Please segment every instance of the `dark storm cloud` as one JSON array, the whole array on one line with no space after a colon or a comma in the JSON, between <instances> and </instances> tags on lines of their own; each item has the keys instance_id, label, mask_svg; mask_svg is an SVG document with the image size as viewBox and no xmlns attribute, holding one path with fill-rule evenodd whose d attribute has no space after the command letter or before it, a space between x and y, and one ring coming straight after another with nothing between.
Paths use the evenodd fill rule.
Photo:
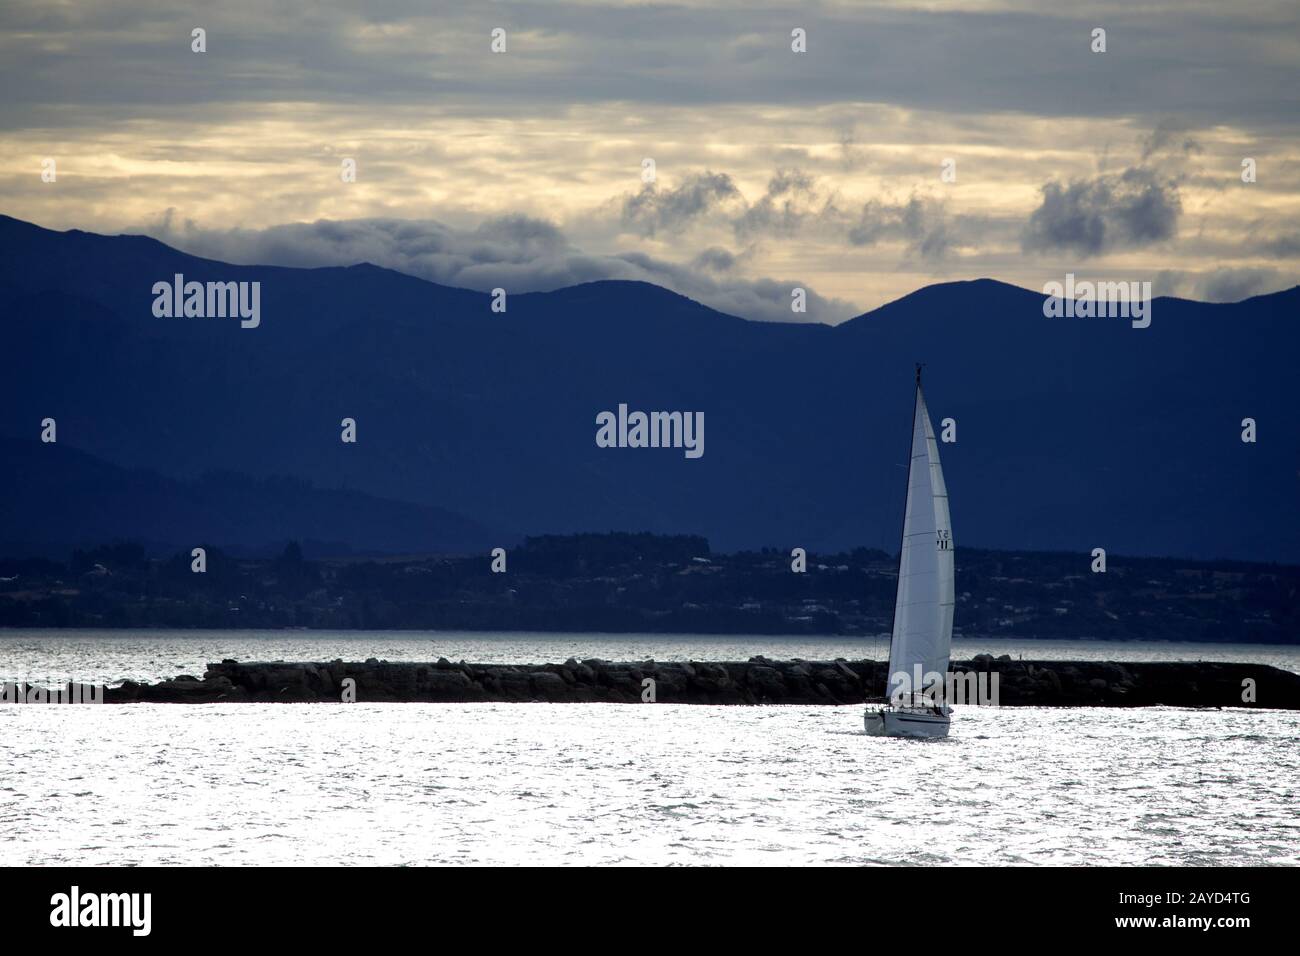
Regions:
<instances>
[{"instance_id":1,"label":"dark storm cloud","mask_svg":"<svg viewBox=\"0 0 1300 956\"><path fill-rule=\"evenodd\" d=\"M1118 174L1103 174L1087 179L1072 180L1067 184L1049 182L1041 188L1042 202L1030 217L1022 243L1025 250L1065 250L1089 256L1121 248L1141 247L1173 238L1182 208L1177 184L1146 168L1132 167Z\"/></svg>"},{"instance_id":2,"label":"dark storm cloud","mask_svg":"<svg viewBox=\"0 0 1300 956\"><path fill-rule=\"evenodd\" d=\"M782 169L769 180L765 193L733 223L737 237L744 238L760 233L782 236L791 235L819 212L814 208L819 202L815 178L798 169Z\"/></svg>"},{"instance_id":3,"label":"dark storm cloud","mask_svg":"<svg viewBox=\"0 0 1300 956\"><path fill-rule=\"evenodd\" d=\"M841 5L801 8L779 5L663 5L572 2L472 5L450 2L389 2L360 7L337 0L298 6L253 2L158 4L133 0L108 5L11 0L0 7L0 53L7 95L0 103L0 124L76 124L89 118L158 117L200 107L213 117L245 103L373 103L380 107L445 103L487 114L527 115L594 102L689 105L879 103L944 112L999 112L1047 116L1182 116L1204 127L1228 117L1241 126L1288 126L1294 122L1298 8L1285 0L1238 5L1209 3L1021 5L1021 9L968 10ZM1089 31L1103 21L1110 32L1108 53L1089 53ZM189 31L198 24L209 30L209 52L201 57L189 51ZM488 53L488 32L498 25L511 32L507 54ZM808 31L808 53L792 54L789 33L795 23Z\"/></svg>"},{"instance_id":4,"label":"dark storm cloud","mask_svg":"<svg viewBox=\"0 0 1300 956\"><path fill-rule=\"evenodd\" d=\"M902 203L879 198L864 203L856 216L836 206L835 193L814 176L797 168L777 169L758 198L751 203L726 175L710 173L689 176L681 187L670 189L647 188L622 200L622 225L649 237L660 231L678 232L693 224L728 225L739 242L755 243L766 239L784 240L799 236L862 247L886 243L901 245L906 255L937 263L962 246L973 248L996 233L999 239L1005 231L983 218L950 215L943 201L930 196L914 195ZM716 246L701 263L706 269L715 269L720 260Z\"/></svg>"},{"instance_id":5,"label":"dark storm cloud","mask_svg":"<svg viewBox=\"0 0 1300 956\"><path fill-rule=\"evenodd\" d=\"M653 236L660 232L677 233L728 199L740 198L740 193L729 176L710 172L689 175L682 184L675 188L664 188L655 183L645 184L639 192L623 198L622 221L625 227L644 236Z\"/></svg>"},{"instance_id":6,"label":"dark storm cloud","mask_svg":"<svg viewBox=\"0 0 1300 956\"><path fill-rule=\"evenodd\" d=\"M751 203L729 175L710 172L688 174L682 184L676 188L652 184L644 186L639 193L625 195L621 201L621 221L624 228L644 236L653 236L660 232L677 233L694 224L703 223L728 227L742 243L762 237L787 238L810 226L834 225L839 217L829 193L823 190L815 177L797 168L782 168L772 174L762 194Z\"/></svg>"},{"instance_id":7,"label":"dark storm cloud","mask_svg":"<svg viewBox=\"0 0 1300 956\"><path fill-rule=\"evenodd\" d=\"M847 231L848 242L856 246L871 246L882 241L903 241L910 254L929 260L943 259L957 243L953 223L940 202L931 198L914 196L904 203L894 204L877 200L868 201L862 207L857 220Z\"/></svg>"},{"instance_id":8,"label":"dark storm cloud","mask_svg":"<svg viewBox=\"0 0 1300 956\"><path fill-rule=\"evenodd\" d=\"M1156 155L1169 152L1177 154L1189 154L1202 152L1203 148L1199 141L1192 136L1190 125L1180 121L1163 119L1155 127L1142 141L1141 159L1144 164Z\"/></svg>"}]
</instances>

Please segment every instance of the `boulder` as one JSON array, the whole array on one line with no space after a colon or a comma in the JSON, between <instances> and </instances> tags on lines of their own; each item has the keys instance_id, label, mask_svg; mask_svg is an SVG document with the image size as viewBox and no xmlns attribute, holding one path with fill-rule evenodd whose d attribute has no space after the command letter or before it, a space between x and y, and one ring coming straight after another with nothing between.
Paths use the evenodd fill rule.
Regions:
<instances>
[{"instance_id":1,"label":"boulder","mask_svg":"<svg viewBox=\"0 0 1300 956\"><path fill-rule=\"evenodd\" d=\"M758 697L779 700L785 696L786 685L779 671L769 666L753 666L748 669L746 676L746 686Z\"/></svg>"},{"instance_id":2,"label":"boulder","mask_svg":"<svg viewBox=\"0 0 1300 956\"><path fill-rule=\"evenodd\" d=\"M544 700L556 702L567 700L570 696L568 686L560 675L549 671L535 671L529 675L533 689L537 696Z\"/></svg>"}]
</instances>

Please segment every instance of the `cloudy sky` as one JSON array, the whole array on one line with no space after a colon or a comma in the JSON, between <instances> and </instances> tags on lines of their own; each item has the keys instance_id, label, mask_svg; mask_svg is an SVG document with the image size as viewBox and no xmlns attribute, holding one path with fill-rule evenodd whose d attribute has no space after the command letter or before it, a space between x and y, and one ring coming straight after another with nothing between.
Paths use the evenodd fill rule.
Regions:
<instances>
[{"instance_id":1,"label":"cloudy sky","mask_svg":"<svg viewBox=\"0 0 1300 956\"><path fill-rule=\"evenodd\" d=\"M1289 287L1300 278L1300 3L1283 2L932 0L923 3L601 2L446 3L225 2L210 4L6 0L0 10L0 211L53 228L146 233L189 251L232 261L308 265L369 261L470 289L543 290L599 278L644 278L747 318L837 321L937 281L990 276L1033 288L1063 277L1152 280L1156 292L1222 301ZM791 287L809 290L809 314L790 315ZM191 52L193 28L206 29L207 53ZM491 52L492 29L506 30L506 52ZM1244 158L1256 160L1257 183L1242 183ZM357 161L356 183L340 180L345 158ZM806 30L807 53L791 51L794 29ZM1091 52L1096 27L1106 29L1106 53ZM57 181L41 181L44 159L56 160ZM944 161L955 160L956 182L943 181ZM655 182L643 182L644 160L654 160Z\"/></svg>"}]
</instances>

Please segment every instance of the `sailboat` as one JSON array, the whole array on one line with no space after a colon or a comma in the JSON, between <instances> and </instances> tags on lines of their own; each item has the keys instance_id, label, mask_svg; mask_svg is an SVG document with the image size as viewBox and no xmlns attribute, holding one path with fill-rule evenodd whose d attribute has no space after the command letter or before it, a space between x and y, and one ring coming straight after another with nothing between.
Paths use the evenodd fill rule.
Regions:
<instances>
[{"instance_id":1,"label":"sailboat","mask_svg":"<svg viewBox=\"0 0 1300 956\"><path fill-rule=\"evenodd\" d=\"M916 366L916 384L907 491L890 656L883 703L867 706L863 721L868 735L912 737L947 737L952 713L945 701L954 609L954 558L948 497L939 459L937 444L921 385L921 365Z\"/></svg>"}]
</instances>

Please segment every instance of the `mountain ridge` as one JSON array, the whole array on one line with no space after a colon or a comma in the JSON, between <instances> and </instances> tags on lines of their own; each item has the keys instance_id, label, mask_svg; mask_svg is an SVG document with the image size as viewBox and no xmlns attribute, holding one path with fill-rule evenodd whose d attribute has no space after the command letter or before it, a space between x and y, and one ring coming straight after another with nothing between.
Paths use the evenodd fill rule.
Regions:
<instances>
[{"instance_id":1,"label":"mountain ridge","mask_svg":"<svg viewBox=\"0 0 1300 956\"><path fill-rule=\"evenodd\" d=\"M595 287L640 287L696 305L719 316L762 324L822 326L836 328L892 310L898 305L950 290L996 289L1004 293L1018 293L1042 301L1043 293L989 276L931 283L834 324L814 320L779 322L749 318L713 308L704 303L664 286L638 279L597 279L553 289L514 293L518 296L547 296ZM240 264L193 254L142 233L103 234L77 228L57 230L0 213L0 231L9 226L54 236L83 237L96 240L128 240L144 242L172 254L203 264L239 269L280 270L289 269L302 272L363 269L403 278L442 290L480 296L489 294L460 286L452 286L366 260L345 264L318 266L282 266L259 263ZM1287 288L1254 295L1232 302L1210 302L1166 295L1153 297L1153 302L1194 304L1204 306L1235 305L1286 296L1300 297L1300 284ZM0 233L0 240L10 239Z\"/></svg>"},{"instance_id":2,"label":"mountain ridge","mask_svg":"<svg viewBox=\"0 0 1300 956\"><path fill-rule=\"evenodd\" d=\"M715 311L661 287L607 280L544 293L511 294L506 314L491 313L489 297L373 266L312 269L224 265L135 239L55 232L8 218L0 222L0 331L7 356L0 388L0 436L34 441L46 416L58 420L58 440L121 468L151 470L182 482L216 470L262 479L283 475L450 513L510 536L622 529L706 536L723 550L780 544L827 550L864 546L894 549L903 504L898 472L910 414L913 362L922 361L936 430L952 418L957 442L941 444L958 546L1086 552L1097 546L1130 553L1263 560L1299 560L1300 430L1290 392L1290 359L1300 345L1292 289L1227 305L1156 299L1151 328L1134 330L1126 319L1044 319L1040 295L992 279L932 285L837 326L753 321ZM179 261L188 279L262 281L261 326L244 330L236 320L154 318L151 289ZM704 457L687 461L679 449L602 449L595 443L596 415L621 404L633 409L701 412L706 420ZM1246 445L1239 436L1246 416L1259 420L1259 441ZM357 421L357 443L339 441L344 417ZM94 496L72 504L93 514Z\"/></svg>"}]
</instances>

